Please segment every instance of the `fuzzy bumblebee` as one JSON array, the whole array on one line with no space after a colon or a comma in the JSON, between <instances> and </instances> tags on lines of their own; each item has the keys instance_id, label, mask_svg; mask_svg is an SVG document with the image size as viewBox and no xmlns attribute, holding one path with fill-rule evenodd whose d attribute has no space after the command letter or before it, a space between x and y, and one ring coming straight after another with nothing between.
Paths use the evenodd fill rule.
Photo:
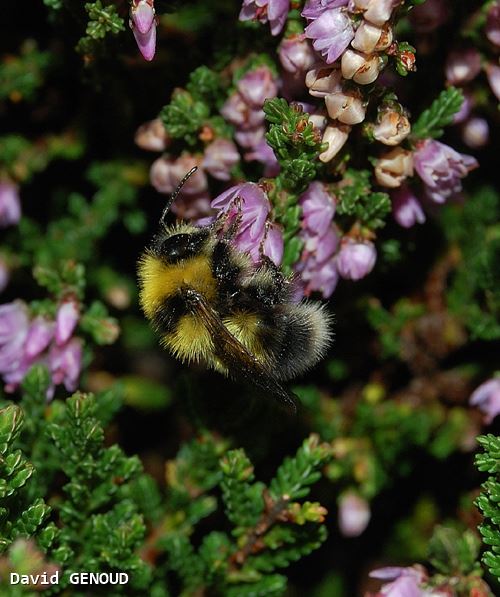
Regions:
<instances>
[{"instance_id":1,"label":"fuzzy bumblebee","mask_svg":"<svg viewBox=\"0 0 500 597\"><path fill-rule=\"evenodd\" d=\"M140 257L138 267L141 307L161 337L161 344L182 362L201 362L227 376L246 379L267 393L274 395L287 405L294 407L293 397L281 383L307 371L324 356L331 339L331 317L320 303L304 301L297 304L292 301L293 284L265 255L258 267L254 265L249 256L238 251L231 243L234 228L221 235L220 222L201 228L183 222L169 227L164 224L165 215L192 169L171 197L160 221L160 230L153 239L151 245Z\"/></svg>"}]
</instances>

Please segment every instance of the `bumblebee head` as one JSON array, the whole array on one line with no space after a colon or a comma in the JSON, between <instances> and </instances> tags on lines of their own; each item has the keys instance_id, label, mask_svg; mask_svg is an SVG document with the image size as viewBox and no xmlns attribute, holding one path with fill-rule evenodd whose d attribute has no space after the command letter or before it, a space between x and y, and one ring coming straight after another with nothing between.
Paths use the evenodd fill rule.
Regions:
<instances>
[{"instance_id":1,"label":"bumblebee head","mask_svg":"<svg viewBox=\"0 0 500 597\"><path fill-rule=\"evenodd\" d=\"M153 254L167 264L175 264L183 260L189 259L205 252L205 247L209 244L210 236L210 231L206 228L197 228L191 225L185 224L181 224L170 229L166 228L153 239L151 250Z\"/></svg>"}]
</instances>

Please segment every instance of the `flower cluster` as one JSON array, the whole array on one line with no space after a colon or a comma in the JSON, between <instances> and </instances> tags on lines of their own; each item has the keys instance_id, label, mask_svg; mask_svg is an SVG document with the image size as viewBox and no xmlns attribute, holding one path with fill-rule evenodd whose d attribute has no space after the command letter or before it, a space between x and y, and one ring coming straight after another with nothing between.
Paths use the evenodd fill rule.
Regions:
<instances>
[{"instance_id":1,"label":"flower cluster","mask_svg":"<svg viewBox=\"0 0 500 597\"><path fill-rule=\"evenodd\" d=\"M322 183L316 181L311 183L300 199L302 214L300 237L304 245L300 260L295 267L304 295L308 296L313 292L320 292L324 298L330 297L335 289L340 277L352 280L359 280L368 274L374 267L376 260L376 251L372 242L362 237L357 228L342 237L340 230L333 222L335 211L335 199L326 189Z\"/></svg>"},{"instance_id":2,"label":"flower cluster","mask_svg":"<svg viewBox=\"0 0 500 597\"><path fill-rule=\"evenodd\" d=\"M266 99L276 97L278 90L277 82L271 70L266 66L261 66L249 71L237 82L236 89L228 98L221 110L222 116L236 128L234 136L237 142L245 151L244 158L248 161L257 160L265 165L264 175L270 177L276 175L279 169L275 155L265 140L265 115L262 107Z\"/></svg>"},{"instance_id":3,"label":"flower cluster","mask_svg":"<svg viewBox=\"0 0 500 597\"><path fill-rule=\"evenodd\" d=\"M155 15L154 0L132 0L130 10L130 19L129 23L141 54L147 61L151 61L154 57L156 49L156 29L157 25Z\"/></svg>"},{"instance_id":4,"label":"flower cluster","mask_svg":"<svg viewBox=\"0 0 500 597\"><path fill-rule=\"evenodd\" d=\"M5 383L5 391L11 392L16 389L30 368L37 363L46 365L51 373L51 385L48 391L48 399L53 396L56 385L63 384L68 391L75 391L80 374L82 358L82 340L73 335L79 319L79 307L73 299L63 300L59 306L54 321L42 315L32 317L26 304L20 300L0 305L0 371Z\"/></svg>"},{"instance_id":5,"label":"flower cluster","mask_svg":"<svg viewBox=\"0 0 500 597\"><path fill-rule=\"evenodd\" d=\"M172 210L180 219L197 219L206 217L211 214L207 174L220 181L228 181L231 177L231 169L240 162L240 155L235 144L230 139L216 138L206 144L203 155L184 154L175 160L166 153L151 164L150 175L151 183L158 192L166 194L172 193L186 173L196 165L198 169L183 186L179 200L172 205ZM166 151L170 142L161 119L157 118L140 126L135 135L135 142L142 149L150 151Z\"/></svg>"}]
</instances>

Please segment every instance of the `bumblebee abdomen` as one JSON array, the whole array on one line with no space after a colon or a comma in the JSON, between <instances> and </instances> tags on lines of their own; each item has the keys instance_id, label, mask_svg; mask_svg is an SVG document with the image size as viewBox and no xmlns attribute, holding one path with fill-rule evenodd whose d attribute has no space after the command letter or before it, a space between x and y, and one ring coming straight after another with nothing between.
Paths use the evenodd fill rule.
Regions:
<instances>
[{"instance_id":1,"label":"bumblebee abdomen","mask_svg":"<svg viewBox=\"0 0 500 597\"><path fill-rule=\"evenodd\" d=\"M173 356L184 362L204 362L211 365L214 357L214 346L211 334L199 317L191 314L184 314L178 320L175 326L172 330L162 334L162 344L172 352Z\"/></svg>"},{"instance_id":2,"label":"bumblebee abdomen","mask_svg":"<svg viewBox=\"0 0 500 597\"><path fill-rule=\"evenodd\" d=\"M285 380L291 379L303 373L317 364L319 360L323 358L332 340L331 325L331 318L320 304L303 302L297 305L293 304L282 305L277 316L278 320L275 328L278 332L264 345L270 354L270 358L275 362L275 374L278 379Z\"/></svg>"}]
</instances>

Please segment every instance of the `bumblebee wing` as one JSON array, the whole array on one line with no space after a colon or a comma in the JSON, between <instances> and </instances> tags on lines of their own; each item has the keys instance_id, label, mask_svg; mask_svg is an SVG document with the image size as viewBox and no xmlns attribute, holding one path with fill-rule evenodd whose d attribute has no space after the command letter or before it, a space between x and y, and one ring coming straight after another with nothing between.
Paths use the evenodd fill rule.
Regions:
<instances>
[{"instance_id":1,"label":"bumblebee wing","mask_svg":"<svg viewBox=\"0 0 500 597\"><path fill-rule=\"evenodd\" d=\"M231 334L224 324L219 315L208 303L204 296L190 289L188 301L193 311L203 322L210 334L214 345L214 353L227 368L231 372L235 372L240 377L278 398L289 410L296 412L296 404L293 395L284 388L274 376L270 367L260 361L240 342Z\"/></svg>"}]
</instances>

